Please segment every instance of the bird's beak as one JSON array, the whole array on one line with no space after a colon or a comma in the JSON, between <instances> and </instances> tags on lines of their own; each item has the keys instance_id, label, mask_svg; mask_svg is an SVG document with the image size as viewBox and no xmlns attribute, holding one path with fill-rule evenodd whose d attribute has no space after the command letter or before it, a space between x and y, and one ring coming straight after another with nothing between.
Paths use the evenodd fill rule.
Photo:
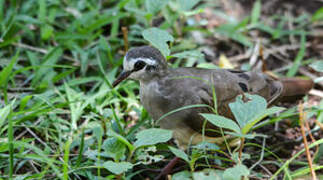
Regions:
<instances>
[{"instance_id":1,"label":"bird's beak","mask_svg":"<svg viewBox=\"0 0 323 180\"><path fill-rule=\"evenodd\" d=\"M112 86L115 87L124 80L128 77L129 77L132 72L133 71L122 71L121 73L113 83Z\"/></svg>"}]
</instances>

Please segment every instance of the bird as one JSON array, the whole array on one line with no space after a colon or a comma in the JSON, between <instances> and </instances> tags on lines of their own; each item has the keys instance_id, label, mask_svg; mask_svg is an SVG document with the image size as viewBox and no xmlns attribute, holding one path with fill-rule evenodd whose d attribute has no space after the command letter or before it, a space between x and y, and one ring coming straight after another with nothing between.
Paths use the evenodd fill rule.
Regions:
<instances>
[{"instance_id":1,"label":"bird","mask_svg":"<svg viewBox=\"0 0 323 180\"><path fill-rule=\"evenodd\" d=\"M203 140L218 144L223 142L223 137L216 131L206 131L202 137L202 129L205 119L199 114L204 113L212 113L211 109L205 106L179 110L164 117L164 115L178 109L186 106L203 104L213 107L215 103L213 93L215 91L216 97L217 111L219 115L234 119L234 117L229 107L229 103L234 102L237 96L246 93L259 95L266 99L267 103L271 105L285 98L293 98L307 93L313 86L313 81L311 80L296 78L285 78L279 79L258 71L247 71L228 69L209 69L190 67L173 68L169 66L165 58L159 50L152 46L138 46L130 49L123 58L123 70L111 86L115 87L120 83L126 79L138 80L140 84L140 101L151 117L155 120L160 120L158 123L162 129L173 130L173 137L179 146L185 149L191 144L197 144ZM208 122L205 129L217 129L217 127Z\"/></svg>"}]
</instances>

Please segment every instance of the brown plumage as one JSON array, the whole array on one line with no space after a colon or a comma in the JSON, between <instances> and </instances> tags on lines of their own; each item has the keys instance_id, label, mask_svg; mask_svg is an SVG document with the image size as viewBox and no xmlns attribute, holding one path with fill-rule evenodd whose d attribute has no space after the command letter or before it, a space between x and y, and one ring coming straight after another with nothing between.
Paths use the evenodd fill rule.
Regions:
<instances>
[{"instance_id":1,"label":"brown plumage","mask_svg":"<svg viewBox=\"0 0 323 180\"><path fill-rule=\"evenodd\" d=\"M165 60L158 50L149 46L138 47L131 49L127 54L124 61L124 71L115 82L114 87L125 78L129 77L140 81L140 96L141 102L150 115L154 120L158 120L166 113L185 106L197 104L205 104L213 107L214 105L212 89L214 89L216 94L218 111L220 115L231 118L234 118L228 106L228 104L234 101L237 95L245 93L256 94L265 98L270 105L285 97L293 97L305 94L312 88L313 84L312 80L290 79L277 80L261 72L245 72L236 70L216 69L186 68L172 68L168 67ZM195 144L202 141L201 131L204 120L200 113L210 113L210 108L204 107L199 107L182 110L165 117L159 121L161 128L173 130L173 134L175 138L182 147L186 147L190 143ZM220 143L224 140L215 131L207 131L205 139L214 142ZM217 129L213 124L207 124L207 129Z\"/></svg>"}]
</instances>

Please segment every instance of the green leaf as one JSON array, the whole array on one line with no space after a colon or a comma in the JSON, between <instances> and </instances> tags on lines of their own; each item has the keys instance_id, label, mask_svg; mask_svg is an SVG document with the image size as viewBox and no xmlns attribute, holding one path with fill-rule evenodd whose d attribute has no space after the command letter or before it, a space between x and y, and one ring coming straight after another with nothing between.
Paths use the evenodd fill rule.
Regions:
<instances>
[{"instance_id":1,"label":"green leaf","mask_svg":"<svg viewBox=\"0 0 323 180\"><path fill-rule=\"evenodd\" d=\"M183 151L179 149L169 146L169 148L174 155L184 160L189 163L190 163L188 155Z\"/></svg>"},{"instance_id":2,"label":"green leaf","mask_svg":"<svg viewBox=\"0 0 323 180\"><path fill-rule=\"evenodd\" d=\"M135 148L126 138L118 134L112 130L111 129L108 131L108 135L111 136L115 137L116 138L123 143L128 146L129 151L133 151Z\"/></svg>"},{"instance_id":3,"label":"green leaf","mask_svg":"<svg viewBox=\"0 0 323 180\"><path fill-rule=\"evenodd\" d=\"M198 144L192 147L194 148L204 150L212 150L210 151L214 150L212 151L216 150L220 150L220 147L217 145L213 143L205 142L207 141L203 141Z\"/></svg>"},{"instance_id":4,"label":"green leaf","mask_svg":"<svg viewBox=\"0 0 323 180\"><path fill-rule=\"evenodd\" d=\"M63 51L61 48L57 47L49 51L49 53L43 58L42 63L39 69L36 71L35 76L32 82L33 86L38 85L39 85L39 81L40 82L44 79L46 79L46 76L50 75L50 73L52 70L53 69L52 66L56 64L56 63L59 59L63 53Z\"/></svg>"},{"instance_id":5,"label":"green leaf","mask_svg":"<svg viewBox=\"0 0 323 180\"><path fill-rule=\"evenodd\" d=\"M118 175L125 172L130 169L132 169L134 165L128 162L121 162L117 163L112 161L108 161L103 164L104 168L105 168L111 172L117 175Z\"/></svg>"},{"instance_id":6,"label":"green leaf","mask_svg":"<svg viewBox=\"0 0 323 180\"><path fill-rule=\"evenodd\" d=\"M242 176L247 177L250 173L248 169L245 165L241 164L237 164L237 165L231 168L226 169L223 174L223 179L228 180L240 180Z\"/></svg>"},{"instance_id":7,"label":"green leaf","mask_svg":"<svg viewBox=\"0 0 323 180\"><path fill-rule=\"evenodd\" d=\"M150 145L154 145L160 143L166 142L172 138L172 131L163 129L151 128L152 129L147 129L139 132L136 136L137 141L133 144L137 147Z\"/></svg>"},{"instance_id":8,"label":"green leaf","mask_svg":"<svg viewBox=\"0 0 323 180\"><path fill-rule=\"evenodd\" d=\"M219 67L213 63L199 63L196 67L200 68L211 69L219 69Z\"/></svg>"},{"instance_id":9,"label":"green leaf","mask_svg":"<svg viewBox=\"0 0 323 180\"><path fill-rule=\"evenodd\" d=\"M201 114L204 118L214 125L222 128L229 129L237 133L241 133L239 126L232 120L224 117L222 116L217 115L213 114L208 114L204 113L202 114Z\"/></svg>"},{"instance_id":10,"label":"green leaf","mask_svg":"<svg viewBox=\"0 0 323 180\"><path fill-rule=\"evenodd\" d=\"M312 21L322 20L323 18L323 7L322 7L316 11L312 17Z\"/></svg>"},{"instance_id":11,"label":"green leaf","mask_svg":"<svg viewBox=\"0 0 323 180\"><path fill-rule=\"evenodd\" d=\"M182 171L174 174L171 179L174 180L190 180L192 179L192 175L189 171L185 170L186 171Z\"/></svg>"},{"instance_id":12,"label":"green leaf","mask_svg":"<svg viewBox=\"0 0 323 180\"><path fill-rule=\"evenodd\" d=\"M241 129L245 127L248 123L254 119L254 118L259 116L259 114L263 114L266 109L267 105L266 101L263 97L256 95L244 94L248 101L246 102L245 103L242 99L242 95L237 96L236 101L232 103L228 104L233 114Z\"/></svg>"},{"instance_id":13,"label":"green leaf","mask_svg":"<svg viewBox=\"0 0 323 180\"><path fill-rule=\"evenodd\" d=\"M170 51L167 42L173 42L174 40L174 39L167 31L159 29L154 27L155 28L150 28L143 31L142 34L144 39L148 41L155 47L160 50L164 57L168 56L170 53Z\"/></svg>"},{"instance_id":14,"label":"green leaf","mask_svg":"<svg viewBox=\"0 0 323 180\"><path fill-rule=\"evenodd\" d=\"M0 109L0 130L1 128L1 127L8 116L10 112L11 106L12 105L8 105L4 107L5 108Z\"/></svg>"},{"instance_id":15,"label":"green leaf","mask_svg":"<svg viewBox=\"0 0 323 180\"><path fill-rule=\"evenodd\" d=\"M301 38L300 47L299 51L294 61L292 66L287 73L286 77L291 77L295 76L298 70L301 65L301 63L305 55L306 47L305 45L306 41L306 37L305 32L302 32L301 34Z\"/></svg>"},{"instance_id":16,"label":"green leaf","mask_svg":"<svg viewBox=\"0 0 323 180\"><path fill-rule=\"evenodd\" d=\"M126 152L126 148L125 144L120 141L114 137L110 138L109 138L104 141L103 146L104 149L106 154L110 157L111 157L116 161L120 160L125 153Z\"/></svg>"},{"instance_id":17,"label":"green leaf","mask_svg":"<svg viewBox=\"0 0 323 180\"><path fill-rule=\"evenodd\" d=\"M310 67L314 69L314 70L319 72L323 72L323 60L318 60L320 61L317 61L309 65Z\"/></svg>"},{"instance_id":18,"label":"green leaf","mask_svg":"<svg viewBox=\"0 0 323 180\"><path fill-rule=\"evenodd\" d=\"M283 110L286 108L280 107L276 107L276 106L265 110L264 112L260 113L252 119L248 121L248 122L242 129L242 133L245 134L257 123L265 117L267 116Z\"/></svg>"},{"instance_id":19,"label":"green leaf","mask_svg":"<svg viewBox=\"0 0 323 180\"><path fill-rule=\"evenodd\" d=\"M45 25L41 27L41 37L43 40L47 40L53 35L54 29L52 26L48 25Z\"/></svg>"},{"instance_id":20,"label":"green leaf","mask_svg":"<svg viewBox=\"0 0 323 180\"><path fill-rule=\"evenodd\" d=\"M0 73L0 87L4 87L7 86L8 81L14 66L15 65L17 60L19 56L19 50L11 60L9 65L6 66Z\"/></svg>"},{"instance_id":21,"label":"green leaf","mask_svg":"<svg viewBox=\"0 0 323 180\"><path fill-rule=\"evenodd\" d=\"M233 40L238 42L245 46L251 47L253 44L248 37L238 30L240 30L240 28L244 28L248 21L247 20L249 19L244 19L246 20L238 24L234 23L229 24L225 24L221 25L215 29L215 31L222 35L232 39Z\"/></svg>"},{"instance_id":22,"label":"green leaf","mask_svg":"<svg viewBox=\"0 0 323 180\"><path fill-rule=\"evenodd\" d=\"M27 105L27 104L29 101L33 96L32 95L28 95L24 97L23 97L20 102L19 111L23 111Z\"/></svg>"},{"instance_id":23,"label":"green leaf","mask_svg":"<svg viewBox=\"0 0 323 180\"><path fill-rule=\"evenodd\" d=\"M193 179L196 180L225 180L227 179L223 179L222 176L223 171L211 169L204 169L204 170L196 172L193 173Z\"/></svg>"},{"instance_id":24,"label":"green leaf","mask_svg":"<svg viewBox=\"0 0 323 180\"><path fill-rule=\"evenodd\" d=\"M252 11L251 18L251 24L255 24L258 23L259 18L261 13L261 4L260 0L257 0L254 4Z\"/></svg>"},{"instance_id":25,"label":"green leaf","mask_svg":"<svg viewBox=\"0 0 323 180\"><path fill-rule=\"evenodd\" d=\"M200 0L177 0L177 2L179 6L182 11L188 11L192 9Z\"/></svg>"},{"instance_id":26,"label":"green leaf","mask_svg":"<svg viewBox=\"0 0 323 180\"><path fill-rule=\"evenodd\" d=\"M145 3L146 9L147 9L149 13L155 14L161 10L168 2L170 0L146 0Z\"/></svg>"}]
</instances>

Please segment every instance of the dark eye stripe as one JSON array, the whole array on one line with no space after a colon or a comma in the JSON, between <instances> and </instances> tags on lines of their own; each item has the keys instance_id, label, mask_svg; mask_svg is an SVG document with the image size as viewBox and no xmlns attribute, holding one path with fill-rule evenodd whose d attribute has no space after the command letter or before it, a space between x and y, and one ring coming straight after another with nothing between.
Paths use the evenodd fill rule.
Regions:
<instances>
[{"instance_id":1,"label":"dark eye stripe","mask_svg":"<svg viewBox=\"0 0 323 180\"><path fill-rule=\"evenodd\" d=\"M147 64L143 61L137 61L134 66L134 71L137 71L143 69L146 65Z\"/></svg>"}]
</instances>

